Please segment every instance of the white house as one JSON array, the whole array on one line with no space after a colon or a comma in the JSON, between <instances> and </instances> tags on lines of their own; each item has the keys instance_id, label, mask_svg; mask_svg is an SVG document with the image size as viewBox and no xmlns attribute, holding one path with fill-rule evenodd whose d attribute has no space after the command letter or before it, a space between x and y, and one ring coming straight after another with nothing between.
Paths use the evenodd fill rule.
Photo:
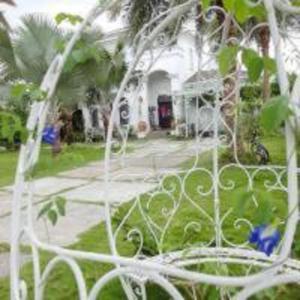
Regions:
<instances>
[{"instance_id":1,"label":"white house","mask_svg":"<svg viewBox=\"0 0 300 300\"><path fill-rule=\"evenodd\" d=\"M201 104L197 103L197 88L199 91L199 82L205 79L205 86L202 87L204 93L219 89L221 85L217 72L215 64L210 64L210 69L203 70L202 72L197 72L198 68L198 58L195 45L195 35L192 26L185 25L182 29L178 36L177 40L170 47L166 47L163 42L158 39L152 52L146 51L138 63L136 70L136 74L142 74L142 80L138 88L133 84L128 87L123 98L127 100L125 105L120 107L120 115L115 122L132 126L137 132L140 122L147 123L146 133L151 130L164 129L174 129L174 125L184 124L187 132L188 127L192 125L200 130L206 130L204 124L207 124L207 118L211 118L211 112L203 110L197 113ZM126 34L126 29L119 29L106 34L102 44L112 52L118 40L123 34ZM127 45L127 53L126 57L128 65L133 60L133 52L130 45ZM207 86L207 81L211 81L211 85ZM153 57L159 58L153 61Z\"/></svg>"}]
</instances>

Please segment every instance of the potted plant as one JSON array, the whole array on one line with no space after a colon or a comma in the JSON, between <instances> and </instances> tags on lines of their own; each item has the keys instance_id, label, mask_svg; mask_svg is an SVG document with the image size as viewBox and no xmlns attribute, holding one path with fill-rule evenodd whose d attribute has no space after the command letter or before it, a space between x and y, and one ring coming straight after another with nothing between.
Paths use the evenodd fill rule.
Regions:
<instances>
[{"instance_id":1,"label":"potted plant","mask_svg":"<svg viewBox=\"0 0 300 300\"><path fill-rule=\"evenodd\" d=\"M147 134L148 128L147 123L144 121L139 121L137 128L137 137L140 138L145 138Z\"/></svg>"}]
</instances>

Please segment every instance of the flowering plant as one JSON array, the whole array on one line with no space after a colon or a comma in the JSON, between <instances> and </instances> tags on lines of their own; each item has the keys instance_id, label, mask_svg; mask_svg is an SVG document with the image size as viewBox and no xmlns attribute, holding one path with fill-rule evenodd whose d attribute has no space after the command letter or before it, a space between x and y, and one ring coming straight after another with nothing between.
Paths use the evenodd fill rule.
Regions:
<instances>
[{"instance_id":1,"label":"flowering plant","mask_svg":"<svg viewBox=\"0 0 300 300\"><path fill-rule=\"evenodd\" d=\"M266 255L270 256L273 252L274 250L277 246L280 240L280 234L277 228L271 225L264 225L266 224L255 227L251 232L249 238L249 242L255 244L256 244L257 247L259 251L264 252Z\"/></svg>"}]
</instances>

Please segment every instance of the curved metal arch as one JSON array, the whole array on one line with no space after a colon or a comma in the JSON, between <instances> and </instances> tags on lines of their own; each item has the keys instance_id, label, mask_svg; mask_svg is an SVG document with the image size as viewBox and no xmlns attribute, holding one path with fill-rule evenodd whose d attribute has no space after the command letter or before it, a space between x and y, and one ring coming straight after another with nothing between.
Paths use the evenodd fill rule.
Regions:
<instances>
[{"instance_id":1,"label":"curved metal arch","mask_svg":"<svg viewBox=\"0 0 300 300\"><path fill-rule=\"evenodd\" d=\"M17 209L13 211L12 260L12 288L18 295L12 293L11 299L16 300L26 297L23 283L21 284L22 290L19 296L20 284L18 270L18 266L15 259L18 253L16 248L18 244L16 237L20 226L19 221L20 217L19 202L22 196L25 170L35 163L38 158L40 143L40 138L49 104L49 100L54 92L56 84L60 75L64 62L80 35L80 32L89 22L94 20L100 13L97 5L91 12L80 29L73 37L64 54L56 57L43 81L42 88L48 92L46 101L41 104L42 116L39 121L36 118L32 124L36 126L38 122L38 137L35 144L35 148L29 164L24 163L26 149L22 146L21 155L21 163L19 164L17 181L14 199L14 205ZM142 271L146 274L156 276L161 272L171 276L177 273L183 278L186 276L189 280L210 281L217 285L232 285L233 279L245 286L250 282L255 283L257 290L259 287L258 278L263 278L267 274L258 273L254 276L247 276L231 279L227 277L217 276L206 276L204 274L189 272L185 272L172 267L168 268L158 264L149 264ZM148 39L141 44L138 50L136 58L126 75L122 83L118 94L114 102L113 115L116 111L131 74L140 58L143 54L147 46L151 44L157 35L174 19L183 12L191 9L198 1L194 0L190 0L186 4L170 9L170 15L149 35ZM106 210L108 234L112 240L110 240L110 244L113 255L109 257L101 255L93 257L99 260L110 261L118 266L120 264L143 267L142 261L137 261L129 260L116 256L117 250L114 242L110 216L110 208L109 203L106 203ZM282 256L286 257L290 249L290 244L293 237L293 225L295 225L295 207L292 206L290 201L290 210L293 209L292 220L287 224L286 235L286 240L282 252ZM109 128L109 138L107 144L105 166L106 171L105 180L108 188L109 186L111 143L113 121L111 120ZM58 255L57 260L68 260L74 274L78 271L78 266L75 261L69 258L62 259ZM43 280L47 280L47 275L56 264L54 258L49 264L43 276ZM281 265L271 267L273 271L268 273L276 283L277 275L274 274L280 269ZM68 252L68 254L81 257L92 258L88 253ZM52 249L54 253L65 253L59 249L46 246L49 250ZM281 75L282 89L286 90L284 75ZM120 276L122 268L117 268L115 271L116 277ZM270 0L265 0L267 8L275 3ZM283 66L279 52L277 61L279 66ZM27 143L27 147L34 142L32 135ZM291 161L293 165L290 170L294 173L295 161ZM271 19L270 23L276 28L276 24ZM81 279L79 274L77 279L82 283ZM43 249L43 244L36 244ZM32 131L36 128L29 126ZM290 194L296 195L291 190ZM292 177L291 183L295 183ZM275 37L278 37L275 32ZM32 239L33 244L35 239Z\"/></svg>"},{"instance_id":2,"label":"curved metal arch","mask_svg":"<svg viewBox=\"0 0 300 300\"><path fill-rule=\"evenodd\" d=\"M43 298L45 283L48 277L52 271L56 266L57 265L62 262L69 266L75 278L78 289L79 295L79 299L82 300L86 300L88 299L87 294L87 290L84 278L81 270L77 262L73 259L69 257L57 256L51 260L47 265L41 277L41 279L39 283L39 293L36 299L37 300L42 300Z\"/></svg>"},{"instance_id":3,"label":"curved metal arch","mask_svg":"<svg viewBox=\"0 0 300 300\"><path fill-rule=\"evenodd\" d=\"M184 299L180 294L176 288L167 280L162 276L158 274L154 273L146 272L138 272L133 269L129 268L119 268L110 272L105 275L95 284L90 293L89 296L88 300L96 300L101 290L108 282L121 276L124 277L126 276L131 277L135 273L137 273L137 277L139 273L144 277L146 277L146 280L154 283L161 287L175 300L184 300Z\"/></svg>"},{"instance_id":4,"label":"curved metal arch","mask_svg":"<svg viewBox=\"0 0 300 300\"><path fill-rule=\"evenodd\" d=\"M123 84L126 83L127 79L126 77L131 73L134 67L137 63L145 50L143 47L145 45L144 43L139 50L131 67L126 75L122 84ZM106 179L106 183L109 184L109 174L110 146L110 142L108 142L108 145L106 155L106 175L107 175ZM293 224L288 224L286 232L293 232L295 227L295 218L293 218ZM289 235L287 242L288 243L284 243L283 252L286 252L286 249L290 249L290 245L291 235ZM280 268L280 266L274 266L270 273L274 274L278 273L277 272ZM118 96L116 97L114 107L118 102L123 88L121 84L121 87ZM159 30L155 31L154 29L154 32L148 37L150 41L153 40L154 34L158 34ZM113 135L112 134L112 130L113 124L112 119L110 123L110 127L109 136ZM295 164L293 161L293 166L291 170L293 175L292 176L296 175L295 174ZM257 276L258 278L260 274L263 276L263 272L258 272ZM278 58L277 60L278 66L280 66L280 62ZM293 211L293 215L294 217L297 213ZM113 111L112 116L114 115L115 111L113 108ZM235 143L234 139L233 138L233 143ZM241 165L242 166L243 165L239 163L239 165ZM295 193L292 195L295 196ZM162 24L165 23L163 21ZM146 45L148 41L149 40L147 40ZM237 154L236 157L237 159Z\"/></svg>"},{"instance_id":5,"label":"curved metal arch","mask_svg":"<svg viewBox=\"0 0 300 300\"><path fill-rule=\"evenodd\" d=\"M157 273L172 277L199 283L205 283L220 286L230 286L235 287L252 285L262 281L267 277L272 278L277 270L281 270L281 264L276 263L276 261L265 270L264 271L247 276L239 276L231 277L227 276L209 275L205 273L195 272L178 268L171 264L167 265L163 264L160 262L154 262L150 260L142 260L134 258L130 258L113 255L103 254L99 254L61 248L57 246L50 245L40 242L32 232L29 236L34 244L36 244L40 249L54 253L66 257L70 257L78 259L86 259L99 262L112 264L120 266L126 266L132 269L138 269L138 270L152 273L157 272ZM221 249L215 248L208 249L213 255L218 256ZM245 249L235 249L237 255L245 253ZM257 260L263 254L255 251L253 252L258 255Z\"/></svg>"},{"instance_id":6,"label":"curved metal arch","mask_svg":"<svg viewBox=\"0 0 300 300\"><path fill-rule=\"evenodd\" d=\"M283 274L285 275L279 275L264 281L260 283L253 286L246 287L246 288L236 295L235 300L245 300L261 291L266 290L266 289L281 285L283 284L300 283L300 275L289 275Z\"/></svg>"}]
</instances>

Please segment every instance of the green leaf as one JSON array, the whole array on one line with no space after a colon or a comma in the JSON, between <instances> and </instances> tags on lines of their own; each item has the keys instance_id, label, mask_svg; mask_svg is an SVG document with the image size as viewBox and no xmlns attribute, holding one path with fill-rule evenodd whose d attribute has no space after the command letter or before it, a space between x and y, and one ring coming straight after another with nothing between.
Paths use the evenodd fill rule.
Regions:
<instances>
[{"instance_id":1,"label":"green leaf","mask_svg":"<svg viewBox=\"0 0 300 300\"><path fill-rule=\"evenodd\" d=\"M68 16L64 13L60 13L55 16L55 20L58 25L62 23L67 17Z\"/></svg>"},{"instance_id":2,"label":"green leaf","mask_svg":"<svg viewBox=\"0 0 300 300\"><path fill-rule=\"evenodd\" d=\"M276 61L273 59L269 57L264 57L263 60L264 65L264 69L269 71L270 73L275 74L277 72L277 68Z\"/></svg>"},{"instance_id":3,"label":"green leaf","mask_svg":"<svg viewBox=\"0 0 300 300\"><path fill-rule=\"evenodd\" d=\"M37 220L38 219L39 219L43 216L47 214L50 209L52 208L53 204L53 202L51 201L47 203L46 203L41 209L38 214Z\"/></svg>"},{"instance_id":4,"label":"green leaf","mask_svg":"<svg viewBox=\"0 0 300 300\"><path fill-rule=\"evenodd\" d=\"M250 12L250 8L246 2L245 0L240 0L235 2L235 17L239 23L243 24L244 23L248 20L251 16L249 12Z\"/></svg>"},{"instance_id":5,"label":"green leaf","mask_svg":"<svg viewBox=\"0 0 300 300\"><path fill-rule=\"evenodd\" d=\"M243 62L247 69L249 79L252 83L257 81L260 77L264 68L264 62L262 58L260 58L256 51L255 51L251 49L244 49L242 55L242 62Z\"/></svg>"},{"instance_id":6,"label":"green leaf","mask_svg":"<svg viewBox=\"0 0 300 300\"><path fill-rule=\"evenodd\" d=\"M77 64L75 60L72 55L70 56L69 56L64 66L64 72L68 73L73 71L73 70L76 66Z\"/></svg>"},{"instance_id":7,"label":"green leaf","mask_svg":"<svg viewBox=\"0 0 300 300\"><path fill-rule=\"evenodd\" d=\"M65 41L61 40L60 41L56 41L54 47L58 52L63 53L65 49L66 44Z\"/></svg>"},{"instance_id":8,"label":"green leaf","mask_svg":"<svg viewBox=\"0 0 300 300\"><path fill-rule=\"evenodd\" d=\"M47 216L50 221L54 227L55 224L56 225L58 218L57 212L55 210L51 209L49 210L48 211Z\"/></svg>"},{"instance_id":9,"label":"green leaf","mask_svg":"<svg viewBox=\"0 0 300 300\"><path fill-rule=\"evenodd\" d=\"M76 62L77 63L84 63L87 59L86 51L83 49L77 49L72 52L72 56Z\"/></svg>"},{"instance_id":10,"label":"green leaf","mask_svg":"<svg viewBox=\"0 0 300 300\"><path fill-rule=\"evenodd\" d=\"M223 4L225 9L229 12L234 13L235 9L235 4L236 0L223 0Z\"/></svg>"},{"instance_id":11,"label":"green leaf","mask_svg":"<svg viewBox=\"0 0 300 300\"><path fill-rule=\"evenodd\" d=\"M252 191L246 191L244 190L236 194L236 198L237 197L235 202L234 209L235 214L239 217L243 217L246 210L248 206L249 202L252 198L254 194L255 193L251 190Z\"/></svg>"},{"instance_id":12,"label":"green leaf","mask_svg":"<svg viewBox=\"0 0 300 300\"><path fill-rule=\"evenodd\" d=\"M248 1L249 0L223 0L223 4L225 9L235 17L239 23L244 24L248 19L252 18L256 18L258 20L257 21L261 22L266 20L266 11L264 5L259 5L251 6Z\"/></svg>"},{"instance_id":13,"label":"green leaf","mask_svg":"<svg viewBox=\"0 0 300 300\"><path fill-rule=\"evenodd\" d=\"M65 216L66 212L66 208L65 210L66 204L66 199L62 197L57 197L55 201L55 202L58 212L61 216Z\"/></svg>"},{"instance_id":14,"label":"green leaf","mask_svg":"<svg viewBox=\"0 0 300 300\"><path fill-rule=\"evenodd\" d=\"M259 56L256 51L255 51L252 49L244 48L246 49L243 49L242 57L242 61L246 66L250 65L252 60L255 58L259 57Z\"/></svg>"},{"instance_id":15,"label":"green leaf","mask_svg":"<svg viewBox=\"0 0 300 300\"><path fill-rule=\"evenodd\" d=\"M256 5L249 8L249 15L250 17L254 17L258 23L261 22L263 22L267 20L267 15L265 7L263 4L259 4L261 5Z\"/></svg>"},{"instance_id":16,"label":"green leaf","mask_svg":"<svg viewBox=\"0 0 300 300\"><path fill-rule=\"evenodd\" d=\"M300 6L300 0L292 0L291 3L293 6Z\"/></svg>"},{"instance_id":17,"label":"green leaf","mask_svg":"<svg viewBox=\"0 0 300 300\"><path fill-rule=\"evenodd\" d=\"M38 89L34 89L31 93L31 98L36 101L40 101L44 100L46 96L46 92L41 90L40 88L36 88Z\"/></svg>"},{"instance_id":18,"label":"green leaf","mask_svg":"<svg viewBox=\"0 0 300 300\"><path fill-rule=\"evenodd\" d=\"M254 83L255 82L259 79L263 71L264 67L263 60L259 57L257 57L253 59L251 63L248 67L248 75L250 82Z\"/></svg>"},{"instance_id":19,"label":"green leaf","mask_svg":"<svg viewBox=\"0 0 300 300\"><path fill-rule=\"evenodd\" d=\"M273 132L273 131L278 129L284 121L286 121L291 114L291 111L289 107L289 102L287 97L285 96L279 96L269 100L263 107L261 112L260 121L262 128L268 132Z\"/></svg>"},{"instance_id":20,"label":"green leaf","mask_svg":"<svg viewBox=\"0 0 300 300\"><path fill-rule=\"evenodd\" d=\"M60 13L56 15L55 20L58 25L59 25L63 22L66 21L73 25L77 25L75 24L80 23L84 20L83 19L81 16L73 14L64 13Z\"/></svg>"},{"instance_id":21,"label":"green leaf","mask_svg":"<svg viewBox=\"0 0 300 300\"><path fill-rule=\"evenodd\" d=\"M44 99L46 95L46 92L41 90L39 87L32 83L16 83L18 84L14 84L11 86L11 90L10 92L12 97L15 98L20 99L25 95L29 96L32 99L36 101L40 101Z\"/></svg>"},{"instance_id":22,"label":"green leaf","mask_svg":"<svg viewBox=\"0 0 300 300\"><path fill-rule=\"evenodd\" d=\"M19 84L14 84L11 88L11 89L10 93L12 97L16 98L20 98L25 94L27 87L27 85L23 83Z\"/></svg>"},{"instance_id":23,"label":"green leaf","mask_svg":"<svg viewBox=\"0 0 300 300\"><path fill-rule=\"evenodd\" d=\"M237 56L239 49L239 47L237 46L224 46L220 51L217 58L219 67L219 70L222 76L223 76L227 75L230 71L236 64Z\"/></svg>"},{"instance_id":24,"label":"green leaf","mask_svg":"<svg viewBox=\"0 0 300 300\"><path fill-rule=\"evenodd\" d=\"M202 6L203 10L207 10L210 6L211 4L211 0L202 0Z\"/></svg>"}]
</instances>

